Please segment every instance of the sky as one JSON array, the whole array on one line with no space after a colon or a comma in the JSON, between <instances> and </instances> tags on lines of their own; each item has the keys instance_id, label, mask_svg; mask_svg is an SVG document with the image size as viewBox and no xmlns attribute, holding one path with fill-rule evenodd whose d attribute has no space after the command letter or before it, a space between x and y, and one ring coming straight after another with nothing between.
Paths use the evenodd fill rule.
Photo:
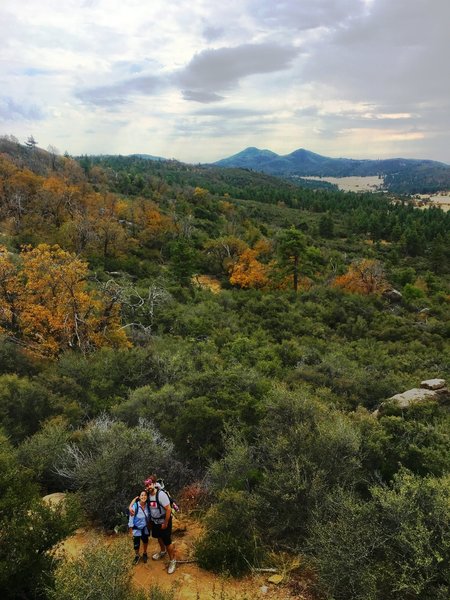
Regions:
<instances>
[{"instance_id":1,"label":"sky","mask_svg":"<svg viewBox=\"0 0 450 600\"><path fill-rule=\"evenodd\" d=\"M32 134L42 149L51 146L72 155L145 153L188 162L212 162L253 146L285 155L301 147L326 156L357 158L425 158L450 163L450 0L127 0L0 0L0 135L14 135L22 143Z\"/></svg>"}]
</instances>

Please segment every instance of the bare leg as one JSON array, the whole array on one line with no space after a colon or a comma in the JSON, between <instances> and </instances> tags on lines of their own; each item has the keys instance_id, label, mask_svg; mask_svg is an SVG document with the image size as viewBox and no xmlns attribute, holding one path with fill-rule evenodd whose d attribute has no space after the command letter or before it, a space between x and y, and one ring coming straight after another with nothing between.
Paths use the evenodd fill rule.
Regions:
<instances>
[{"instance_id":1,"label":"bare leg","mask_svg":"<svg viewBox=\"0 0 450 600\"><path fill-rule=\"evenodd\" d=\"M170 560L174 560L175 558L175 547L174 543L173 543L166 547Z\"/></svg>"}]
</instances>

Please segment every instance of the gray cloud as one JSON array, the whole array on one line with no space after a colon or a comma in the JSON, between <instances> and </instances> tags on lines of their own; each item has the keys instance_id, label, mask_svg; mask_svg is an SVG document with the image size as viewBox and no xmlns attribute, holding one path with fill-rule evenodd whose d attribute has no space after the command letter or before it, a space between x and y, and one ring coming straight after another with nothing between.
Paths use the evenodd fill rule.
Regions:
<instances>
[{"instance_id":1,"label":"gray cloud","mask_svg":"<svg viewBox=\"0 0 450 600\"><path fill-rule=\"evenodd\" d=\"M154 95L167 85L181 85L183 99L207 104L220 101L225 98L216 91L227 90L238 84L239 80L250 75L268 73L287 69L299 51L295 48L266 43L268 44L247 44L232 48L211 49L205 50L194 56L187 66L175 73L160 76L146 75L128 78L110 85L95 86L76 92L77 97L84 102L98 106L109 107L126 103L128 97L138 94L143 95Z\"/></svg>"},{"instance_id":2,"label":"gray cloud","mask_svg":"<svg viewBox=\"0 0 450 600\"><path fill-rule=\"evenodd\" d=\"M217 94L213 92L204 91L200 90L201 91L189 90L183 90L182 95L185 100L194 101L202 103L210 103L220 101L224 99L224 97Z\"/></svg>"},{"instance_id":3,"label":"gray cloud","mask_svg":"<svg viewBox=\"0 0 450 600\"><path fill-rule=\"evenodd\" d=\"M0 97L0 121L7 122L7 121L26 120L34 121L35 120L39 121L45 118L45 113L38 106L34 105L20 104L10 97Z\"/></svg>"},{"instance_id":4,"label":"gray cloud","mask_svg":"<svg viewBox=\"0 0 450 600\"><path fill-rule=\"evenodd\" d=\"M179 119L175 122L171 137L175 138L184 137L192 138L207 139L211 136L215 138L226 137L237 135L248 134L250 126L253 135L269 133L273 130L273 123L260 120L261 119L241 120L237 120L222 118L217 118L213 120L200 119L196 118Z\"/></svg>"},{"instance_id":5,"label":"gray cloud","mask_svg":"<svg viewBox=\"0 0 450 600\"><path fill-rule=\"evenodd\" d=\"M318 116L319 112L319 108L316 106L310 105L300 108L296 109L294 112L294 116L296 116L302 118L309 118Z\"/></svg>"},{"instance_id":6,"label":"gray cloud","mask_svg":"<svg viewBox=\"0 0 450 600\"><path fill-rule=\"evenodd\" d=\"M218 106L209 106L195 111L196 115L217 117L220 118L245 118L265 115L268 111L243 108L239 108Z\"/></svg>"},{"instance_id":7,"label":"gray cloud","mask_svg":"<svg viewBox=\"0 0 450 600\"><path fill-rule=\"evenodd\" d=\"M299 52L297 48L270 43L246 44L235 47L226 47L218 49L207 49L195 55L186 67L176 75L175 79L185 88L192 90L213 92L227 90L237 85L240 79L251 75L276 72L288 68Z\"/></svg>"},{"instance_id":8,"label":"gray cloud","mask_svg":"<svg viewBox=\"0 0 450 600\"><path fill-rule=\"evenodd\" d=\"M362 16L350 26L337 29L332 36L324 39L311 49L310 60L301 73L302 80L322 82L335 87L343 97L353 100L395 104L401 107L413 100L415 104L432 100L447 104L450 93L450 78L442 71L442 58L448 55L448 24L450 20L450 3L446 0L436 0L429 10L424 10L423 0L378 0L371 5L371 12ZM434 11L439 5L439 17Z\"/></svg>"},{"instance_id":9,"label":"gray cloud","mask_svg":"<svg viewBox=\"0 0 450 600\"><path fill-rule=\"evenodd\" d=\"M128 97L136 94L143 95L151 95L157 93L164 84L164 79L158 76L146 75L147 76L138 77L121 81L111 85L106 85L90 88L76 92L76 96L84 102L90 104L98 106L109 107L126 103Z\"/></svg>"},{"instance_id":10,"label":"gray cloud","mask_svg":"<svg viewBox=\"0 0 450 600\"><path fill-rule=\"evenodd\" d=\"M203 30L202 34L203 34L204 39L209 42L211 42L221 38L223 36L224 32L224 28L211 25L207 25Z\"/></svg>"}]
</instances>

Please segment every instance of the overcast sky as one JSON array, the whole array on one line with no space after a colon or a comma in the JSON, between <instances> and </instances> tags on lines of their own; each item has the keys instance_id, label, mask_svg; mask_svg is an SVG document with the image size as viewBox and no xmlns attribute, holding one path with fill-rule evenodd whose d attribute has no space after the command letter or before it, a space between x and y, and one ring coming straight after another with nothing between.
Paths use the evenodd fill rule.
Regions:
<instances>
[{"instance_id":1,"label":"overcast sky","mask_svg":"<svg viewBox=\"0 0 450 600\"><path fill-rule=\"evenodd\" d=\"M0 134L14 134L22 143L31 133L42 148L52 145L71 154L113 154L146 153L189 162L211 162L255 145L284 155L300 147L332 157L373 158L396 157L428 158L450 163L450 0L131 0L0 0Z\"/></svg>"}]
</instances>

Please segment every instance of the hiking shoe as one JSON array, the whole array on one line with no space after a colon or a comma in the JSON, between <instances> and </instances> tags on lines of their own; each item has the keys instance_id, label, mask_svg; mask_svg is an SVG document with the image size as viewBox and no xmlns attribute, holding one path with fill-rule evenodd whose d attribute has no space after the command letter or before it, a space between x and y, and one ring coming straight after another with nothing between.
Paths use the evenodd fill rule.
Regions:
<instances>
[{"instance_id":1,"label":"hiking shoe","mask_svg":"<svg viewBox=\"0 0 450 600\"><path fill-rule=\"evenodd\" d=\"M170 560L167 571L168 575L169 574L175 573L174 572L176 568L176 560Z\"/></svg>"},{"instance_id":2,"label":"hiking shoe","mask_svg":"<svg viewBox=\"0 0 450 600\"><path fill-rule=\"evenodd\" d=\"M155 553L152 557L153 560L159 560L164 557L167 553L167 551L160 551L162 552Z\"/></svg>"},{"instance_id":3,"label":"hiking shoe","mask_svg":"<svg viewBox=\"0 0 450 600\"><path fill-rule=\"evenodd\" d=\"M138 563L140 559L140 556L138 555L136 555L133 560L133 565L139 564Z\"/></svg>"},{"instance_id":4,"label":"hiking shoe","mask_svg":"<svg viewBox=\"0 0 450 600\"><path fill-rule=\"evenodd\" d=\"M144 553L142 557L144 563L147 563L148 557L146 553Z\"/></svg>"}]
</instances>

